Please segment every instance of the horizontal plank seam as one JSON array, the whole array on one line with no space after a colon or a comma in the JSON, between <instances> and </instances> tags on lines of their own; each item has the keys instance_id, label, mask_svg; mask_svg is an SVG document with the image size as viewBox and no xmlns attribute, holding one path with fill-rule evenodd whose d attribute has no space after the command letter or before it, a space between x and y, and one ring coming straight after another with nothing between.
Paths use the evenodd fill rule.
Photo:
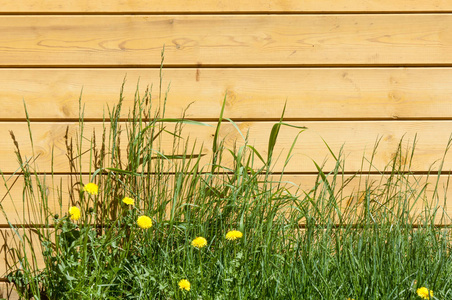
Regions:
<instances>
[{"instance_id":1,"label":"horizontal plank seam","mask_svg":"<svg viewBox=\"0 0 452 300\"><path fill-rule=\"evenodd\" d=\"M368 171L365 170L361 171L350 171L338 172L336 176L349 176L354 175L358 176L377 175L390 175L395 173L388 171ZM284 172L281 171L277 172L270 172L269 175L272 176L286 175L291 176L305 176L318 175L319 173L314 171L308 172L298 172L290 171ZM427 170L423 171L401 171L395 174L406 175L421 175L438 176L438 170L432 170L430 171ZM66 175L83 176L91 176L93 173L85 172L80 173L58 172L54 172L53 175L56 176ZM20 172L1 172L5 176L21 176L24 174ZM45 175L51 178L52 173L39 172L31 174L32 178L35 175L41 176ZM446 177L452 175L452 171L442 170L441 175ZM324 169L324 173L327 175L332 171ZM164 175L175 175L175 172L168 172ZM159 173L144 173L144 175L155 175ZM224 175L230 175L235 174L230 172L225 172ZM209 174L209 172L200 172L197 174ZM255 168L254 170L259 169Z\"/></svg>"},{"instance_id":2,"label":"horizontal plank seam","mask_svg":"<svg viewBox=\"0 0 452 300\"><path fill-rule=\"evenodd\" d=\"M236 67L228 65L209 65L197 64L193 66L185 65L170 65L164 64L162 69L164 76L166 71L175 71L181 69L187 70L188 69L192 70L203 69L215 69L222 70L226 69L231 70L237 69L260 70L266 68L271 70L278 69L284 70L287 69L310 69L314 70L319 69L350 69L357 70L361 69L365 70L382 69L392 70L405 69L418 69L439 70L447 68L452 69L452 62L450 66L438 65L431 64L406 66L402 65L389 66L375 65L364 66L354 65L332 66L321 65L307 66L303 65L299 66L295 66L283 65L279 66L275 65L270 66L258 65L249 66L241 65ZM131 66L124 65L98 66L81 66L77 65L69 66L60 65L40 66L30 65L32 66L21 66L21 65L9 67L4 65L0 65L0 70L21 70L28 69L29 71L34 70L43 70L66 69L70 70L77 69L84 69L85 71L94 70L103 70L118 69L118 71L125 69L129 69L131 71L144 69L146 68L155 71L161 69L160 63L158 66L135 65Z\"/></svg>"},{"instance_id":3,"label":"horizontal plank seam","mask_svg":"<svg viewBox=\"0 0 452 300\"><path fill-rule=\"evenodd\" d=\"M339 118L315 119L283 118L283 122L289 121L294 122L323 123L332 122L330 123L350 122L373 123L377 122L382 123L387 122L393 123L395 122L400 123L407 122L405 123L420 121L427 123L445 122L449 123L451 118L395 118L364 118L360 119L346 118L341 119ZM61 119L53 119L30 118L30 123L61 123L60 124L69 123L66 125L72 125L79 122L79 118ZM253 122L266 123L272 123L279 122L279 118L275 119L271 118L259 119L249 118L243 119L235 118L231 118L232 121L239 123ZM209 122L216 123L209 127L215 127L219 118L185 118L185 120L191 120L201 122ZM22 123L27 121L26 117L22 119L2 119L4 123ZM92 119L86 118L83 123L98 123L99 127L103 123L103 119L99 118ZM124 125L129 124L128 119L126 118L120 118L119 122ZM110 124L110 119L105 118L105 125ZM142 119L144 122L148 122L153 119ZM226 124L230 122L222 120Z\"/></svg>"},{"instance_id":4,"label":"horizontal plank seam","mask_svg":"<svg viewBox=\"0 0 452 300\"><path fill-rule=\"evenodd\" d=\"M315 224L311 225L305 224L298 224L298 226L294 226L294 230L296 228L304 229L309 227L313 227L319 229L325 229L330 228L334 229L355 228L363 228L369 226L375 225L375 223L370 223L365 225L359 224L341 224L333 224L325 225ZM11 228L20 229L31 229L35 228L48 229L52 229L56 227L54 225L36 224L31 225L29 224L12 224L13 227L7 224L0 224L0 229L13 229ZM452 228L452 224L428 224L428 226L432 225L437 228ZM427 225L421 224L410 224L412 225L407 224L404 228L423 228ZM96 225L97 228L109 228L106 226ZM90 225L93 226L94 224Z\"/></svg>"},{"instance_id":5,"label":"horizontal plank seam","mask_svg":"<svg viewBox=\"0 0 452 300\"><path fill-rule=\"evenodd\" d=\"M129 15L132 16L136 15L140 16L145 15L166 15L170 16L175 15L189 16L220 15L298 15L374 15L379 14L383 15L398 14L407 14L411 15L426 14L448 14L452 13L452 9L446 10L421 10L417 11L413 10L393 10L383 11L379 10L371 11L367 10L331 11L264 11L266 10L258 11L198 11L194 12L174 11L147 11L143 12L139 11L98 12L86 12L82 11L68 12L53 12L49 11L41 12L35 12L31 11L27 12L18 11L12 12L0 12L0 16L60 16L116 16L120 15L125 16Z\"/></svg>"},{"instance_id":6,"label":"horizontal plank seam","mask_svg":"<svg viewBox=\"0 0 452 300\"><path fill-rule=\"evenodd\" d=\"M413 121L409 120L394 120L376 120L381 122L396 123L409 123ZM344 122L352 122L371 123L375 123L375 120L369 119L357 120L353 119L349 121L341 120ZM428 123L445 122L449 123L451 121L445 120L434 120L428 119L426 120L422 120L423 122ZM329 122L329 118L327 121L316 120L310 121L305 121L313 124L316 123L325 123ZM259 122L262 123L269 123L273 124L275 122L269 119L266 119ZM88 122L87 119L84 119L84 123L98 123L98 125L102 125L102 120L94 122ZM233 121L236 122L246 122L242 120L248 120L246 119L240 119L234 118ZM124 125L128 124L127 118L122 121L118 121ZM214 127L217 125L216 122L218 119L214 118L212 123L216 123L209 127ZM109 119L105 119L105 125L109 125ZM73 125L68 121L63 121L59 123L68 123L68 125ZM195 120L194 118L185 118L185 120ZM144 119L142 120L147 122L153 119ZM230 123L223 119L224 124ZM283 118L283 121L288 121L289 119ZM211 120L209 119L198 119L197 120ZM79 119L75 119L77 123ZM340 122L338 120L333 122ZM37 122L40 123L46 123L44 122ZM55 123L53 122L46 122L49 123ZM276 120L279 122L279 119Z\"/></svg>"},{"instance_id":7,"label":"horizontal plank seam","mask_svg":"<svg viewBox=\"0 0 452 300\"><path fill-rule=\"evenodd\" d=\"M391 116L393 117L377 118L338 118L334 117L328 118L284 118L283 122L360 122L376 122L399 121L433 121L452 121L452 117L405 117ZM79 122L79 119L75 118L30 118L29 121L35 123L60 123ZM230 118L235 122L239 122L243 123L248 122L279 122L280 118ZM14 119L0 118L0 123L8 123L27 122L27 118L16 118ZM203 122L216 122L219 120L215 118L201 118L191 117L185 119ZM92 122L102 122L103 118L87 118L83 120L85 123ZM119 122L127 122L127 118L120 118ZM107 125L111 119L105 119ZM83 103L83 96L82 101Z\"/></svg>"},{"instance_id":8,"label":"horizontal plank seam","mask_svg":"<svg viewBox=\"0 0 452 300\"><path fill-rule=\"evenodd\" d=\"M330 64L324 64L320 63L314 64L208 64L198 63L176 64L164 64L162 68L184 69L216 68L221 69L241 69L245 68L250 69L259 69L266 68L270 69L277 68L281 69L296 68L302 69L307 68L369 68L373 69L386 68L452 68L452 62L448 62L446 63L416 63L400 64L390 63L368 64L352 64L348 63ZM126 69L160 68L161 64L160 63L156 64L128 64L120 65L116 64L110 65L85 64L69 65L62 64L56 65L37 65L29 64L19 65L15 64L9 65L0 65L0 69L37 69L45 68L46 69L110 69Z\"/></svg>"}]
</instances>

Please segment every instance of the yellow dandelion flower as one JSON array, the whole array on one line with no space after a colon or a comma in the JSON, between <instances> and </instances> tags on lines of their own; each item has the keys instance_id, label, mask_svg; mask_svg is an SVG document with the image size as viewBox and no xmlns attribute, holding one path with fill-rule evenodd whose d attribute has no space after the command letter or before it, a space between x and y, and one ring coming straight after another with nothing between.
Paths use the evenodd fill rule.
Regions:
<instances>
[{"instance_id":1,"label":"yellow dandelion flower","mask_svg":"<svg viewBox=\"0 0 452 300\"><path fill-rule=\"evenodd\" d=\"M133 207L134 203L134 199L128 197L124 197L122 200L122 202L126 204L127 205L132 205Z\"/></svg>"},{"instance_id":2,"label":"yellow dandelion flower","mask_svg":"<svg viewBox=\"0 0 452 300\"><path fill-rule=\"evenodd\" d=\"M432 299L433 297L433 292L432 290L428 290L426 287L422 287L416 290L417 294L417 295L423 299Z\"/></svg>"},{"instance_id":3,"label":"yellow dandelion flower","mask_svg":"<svg viewBox=\"0 0 452 300\"><path fill-rule=\"evenodd\" d=\"M183 280L180 280L178 284L180 289L185 289L186 291L190 291L190 287L191 285L189 281L185 279L181 279Z\"/></svg>"},{"instance_id":4,"label":"yellow dandelion flower","mask_svg":"<svg viewBox=\"0 0 452 300\"><path fill-rule=\"evenodd\" d=\"M139 216L137 220L137 224L140 228L145 229L151 228L153 224L152 221L152 219L147 216Z\"/></svg>"},{"instance_id":5,"label":"yellow dandelion flower","mask_svg":"<svg viewBox=\"0 0 452 300\"><path fill-rule=\"evenodd\" d=\"M79 208L78 208L74 206L73 206L69 208L70 219L76 221L80 218L81 214Z\"/></svg>"},{"instance_id":6,"label":"yellow dandelion flower","mask_svg":"<svg viewBox=\"0 0 452 300\"><path fill-rule=\"evenodd\" d=\"M351 298L347 298L347 300L356 300L352 298Z\"/></svg>"},{"instance_id":7,"label":"yellow dandelion flower","mask_svg":"<svg viewBox=\"0 0 452 300\"><path fill-rule=\"evenodd\" d=\"M229 231L226 235L226 239L231 241L234 240L242 238L243 235L242 232L235 230L231 230L233 231Z\"/></svg>"},{"instance_id":8,"label":"yellow dandelion flower","mask_svg":"<svg viewBox=\"0 0 452 300\"><path fill-rule=\"evenodd\" d=\"M89 194L94 195L98 195L98 186L94 183L89 183L85 185L84 186L83 190Z\"/></svg>"},{"instance_id":9,"label":"yellow dandelion flower","mask_svg":"<svg viewBox=\"0 0 452 300\"><path fill-rule=\"evenodd\" d=\"M201 237L198 237L194 239L191 244L192 246L199 249L200 248L202 248L206 246L207 244L207 240L205 238Z\"/></svg>"}]
</instances>

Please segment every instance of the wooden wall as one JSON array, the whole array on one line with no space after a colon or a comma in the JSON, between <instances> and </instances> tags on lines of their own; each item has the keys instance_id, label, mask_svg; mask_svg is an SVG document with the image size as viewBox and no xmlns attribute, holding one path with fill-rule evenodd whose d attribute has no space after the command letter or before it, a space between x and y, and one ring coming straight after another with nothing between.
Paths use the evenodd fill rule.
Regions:
<instances>
[{"instance_id":1,"label":"wooden wall","mask_svg":"<svg viewBox=\"0 0 452 300\"><path fill-rule=\"evenodd\" d=\"M215 123L226 93L225 116L234 119L244 131L249 129L252 143L264 154L272 124L279 119L284 105L287 100L286 119L297 125L308 127L295 146L295 156L287 169L293 181L305 185L313 180L316 170L311 158L321 163L329 155L322 138L337 152L343 144L347 160L345 171L350 174L360 169L364 152L369 155L377 138L382 138L374 163L377 170L381 170L394 154L400 137L411 143L417 133L418 141L412 169L420 175L428 172L432 163L442 157L452 130L452 0L253 0L249 1L229 0L168 1L145 0L25 0L4 2L0 8L0 169L8 177L18 169L9 130L13 130L24 155L31 155L23 102L26 102L41 172L48 172L52 146L55 145L55 172L64 177L68 171L63 138L67 125L74 134L78 115L78 100L82 87L87 129L99 127L106 106L117 102L121 84L126 74L125 105L130 107L138 79L143 89L148 83L158 87L161 50L165 44L164 89L171 82L167 110L167 117L180 117L182 110L192 103L186 117ZM297 130L282 128L278 150L288 149ZM187 129L207 145L211 145L213 129L196 130ZM238 135L230 125L225 124L222 133L230 146ZM7 222L1 217L0 226L8 236ZM14 213L12 203L3 202L4 208ZM452 159L446 159L444 169L452 169ZM21 195L20 188L15 195L18 205ZM325 167L331 169L333 161L329 159ZM0 268L0 276L4 274L5 267L3 263ZM274 170L281 171L281 164Z\"/></svg>"}]
</instances>

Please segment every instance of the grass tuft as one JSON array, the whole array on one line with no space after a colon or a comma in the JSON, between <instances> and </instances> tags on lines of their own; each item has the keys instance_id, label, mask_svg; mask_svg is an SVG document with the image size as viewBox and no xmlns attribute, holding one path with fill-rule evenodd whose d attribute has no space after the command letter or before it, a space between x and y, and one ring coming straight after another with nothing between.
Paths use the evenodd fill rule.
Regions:
<instances>
[{"instance_id":1,"label":"grass tuft","mask_svg":"<svg viewBox=\"0 0 452 300\"><path fill-rule=\"evenodd\" d=\"M417 290L423 287L433 291L432 299L452 299L452 273L450 219L445 212L446 200L440 198L440 181L430 180L442 174L442 161L438 171L421 176L412 174L410 168L416 142L410 149L404 149L401 142L395 155L384 170L375 170L372 162L378 147L378 140L369 159L362 162L370 167L350 176L344 172L345 159L342 151L335 153L325 144L336 164L333 170L325 171L321 164L313 161L319 173L311 189L302 190L282 173L272 173L272 167L276 161L274 150L281 126L293 126L281 120L272 127L266 156L248 143L248 134L240 132L243 142L230 149L220 139L219 133L223 120L240 129L232 120L223 117L224 105L215 132L211 157L207 158L202 146L184 135L184 126L198 126L201 131L207 124L190 120L164 118L166 94L162 96L160 84L158 109L153 108L149 88L140 96L138 87L127 122L121 122L124 96L122 87L118 104L108 109L101 132L85 130L84 109L81 100L78 133L73 140L67 131L65 140L70 174L67 185L53 173L41 174L36 165L37 156L27 159L22 156L13 133L19 170L14 174L23 179L23 209L16 209L21 223L8 222L16 237L7 257L11 265L8 276L23 299L346 299L420 299ZM295 143L306 127L297 127L298 131L283 166L289 165ZM17 177L1 174L7 191L17 182ZM9 191L2 199L11 202ZM162 150L169 142L171 151Z\"/></svg>"}]
</instances>

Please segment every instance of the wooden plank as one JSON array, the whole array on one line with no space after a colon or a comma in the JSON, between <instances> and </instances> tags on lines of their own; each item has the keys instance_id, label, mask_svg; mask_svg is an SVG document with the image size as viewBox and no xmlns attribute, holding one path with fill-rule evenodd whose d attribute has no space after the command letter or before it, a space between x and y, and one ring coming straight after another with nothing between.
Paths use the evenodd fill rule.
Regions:
<instances>
[{"instance_id":1,"label":"wooden plank","mask_svg":"<svg viewBox=\"0 0 452 300\"><path fill-rule=\"evenodd\" d=\"M413 223L417 224L419 220L416 216L423 213L432 214L436 211L436 224L450 224L450 218L452 211L452 202L449 200L444 203L445 199L451 199L452 193L450 189L444 189L448 184L449 178L443 175L438 180L437 176L416 175L409 176L407 182L403 181L399 189L406 192L406 200L413 204L413 199L419 198L415 203L412 211ZM336 195L339 199L343 199L341 207L344 208L348 205L357 201L360 205L364 205L362 192L367 184L373 188L380 186L380 188L387 182L389 175L380 176L380 175L363 176L361 179L357 177L350 181L340 193L339 189L342 185L343 180L348 181L350 176L346 175L343 179L339 176L335 190ZM10 228L4 228L0 230L0 277L4 277L7 271L17 261L17 257L9 250L13 247L17 247L17 236ZM285 175L282 180L309 193L318 179L316 175ZM13 201L20 205L21 191L21 181L18 185L13 187L11 194ZM14 205L3 201L2 204L6 213L14 215L14 212L7 211ZM42 268L44 265L43 259L41 255L37 255L36 260L38 267ZM67 184L68 175L64 175L55 177L56 182L60 179ZM39 243L35 234L31 234L34 236L33 243L35 249L39 249ZM379 199L374 196L370 196L373 201L385 202L385 199ZM425 194L421 192L423 185L427 184ZM438 185L438 193L435 197L435 185ZM447 212L445 218L441 219L443 211ZM23 234L25 229L18 229L19 234ZM2 187L0 191L2 195L6 188ZM303 197L304 193L300 191L297 194ZM28 248L25 253L30 254L30 250ZM328 179L331 184L332 180L330 175ZM0 222L4 222L3 214ZM386 206L389 210L390 205L386 203ZM295 193L295 189L291 190Z\"/></svg>"},{"instance_id":2,"label":"wooden plank","mask_svg":"<svg viewBox=\"0 0 452 300\"><path fill-rule=\"evenodd\" d=\"M215 69L203 68L178 69L171 68L163 70L163 79L162 86L165 92L169 88L166 117L180 117L187 107L186 117L193 119L210 119L219 117L223 99L227 92L225 114L234 119L279 119L285 102L287 101L285 118L294 120L325 119L364 119L451 118L450 106L452 91L452 68L277 68ZM107 114L107 107L111 107L118 102L121 85L125 77L123 113L121 117L126 118L131 107L138 82L140 82L140 91L142 96L147 85L153 86L153 105L158 108L159 69L0 69L0 98L4 107L0 112L0 119L9 120L25 120L24 103L25 100L29 115L33 120L42 119L53 119L57 121L79 118L79 98L82 92L82 102L85 107L85 118L100 119Z\"/></svg>"},{"instance_id":3,"label":"wooden plank","mask_svg":"<svg viewBox=\"0 0 452 300\"><path fill-rule=\"evenodd\" d=\"M401 138L404 137L403 149L412 146L415 135L417 138L416 150L411 166L411 171L425 172L429 170L434 162L442 158L450 136L451 121L339 121L335 122L323 121L312 121L308 122L290 122L298 126L307 126L308 130L302 133L294 146L291 161L285 168L285 172L318 172L312 160L320 164L326 159L325 170L331 170L335 163L323 141L324 139L337 156L343 145L343 153L346 158L344 171L353 172L363 169L368 170L368 162L363 159L363 154L369 161L377 138L381 138L378 149L373 160L373 170L381 172L393 157ZM53 152L53 172L70 172L69 165L66 155L65 135L67 129L69 138L77 136L78 123L42 123L31 123L31 127L35 149L35 157L39 156L35 167L38 172L51 172L52 150ZM23 157L32 158L28 127L26 123L7 122L0 124L0 164L2 172L15 172L18 168L14 145L10 137L9 130L13 130ZM212 126L185 125L182 136L190 136L189 148L197 140L195 152L205 154L200 164L209 163L216 123L207 123ZM249 130L249 144L254 145L263 157L267 158L268 140L274 122L240 122L236 124L245 135ZM274 152L274 171L281 171L287 154L299 129L282 126ZM226 147L233 149L235 142L239 147L243 142L241 136L235 127L226 121L221 128L219 138L224 139ZM82 151L89 150L92 133L96 132L98 150L103 124L96 122L84 123L84 142ZM161 151L167 154L171 153L173 136L168 134L162 137ZM83 172L89 172L89 151L82 156ZM121 154L125 155L126 139L125 125L123 123L121 143L123 150ZM232 166L233 162L231 156L226 153L223 158L222 163L227 166ZM447 156L443 168L448 171L452 166L452 161ZM175 153L182 153L183 149L181 145ZM170 132L173 124L168 124L166 128ZM256 168L260 166L256 157ZM281 153L280 159L275 159Z\"/></svg>"},{"instance_id":4,"label":"wooden plank","mask_svg":"<svg viewBox=\"0 0 452 300\"><path fill-rule=\"evenodd\" d=\"M17 300L21 299L20 298L13 285L5 282L0 282L0 299Z\"/></svg>"},{"instance_id":5,"label":"wooden plank","mask_svg":"<svg viewBox=\"0 0 452 300\"><path fill-rule=\"evenodd\" d=\"M162 48L165 44L165 64L176 66L239 66L267 65L271 66L324 65L450 65L452 61L452 14L391 14L377 15L197 15L187 16L175 15L157 16L153 15L139 16L1 16L0 21L0 66L160 66Z\"/></svg>"},{"instance_id":6,"label":"wooden plank","mask_svg":"<svg viewBox=\"0 0 452 300\"><path fill-rule=\"evenodd\" d=\"M407 191L407 196L406 200L415 204L412 213L414 223L418 220L415 216L424 213L432 214L436 211L436 219L437 224L450 224L450 217L452 214L452 202L444 199L452 199L452 190L444 188L448 185L449 177L443 175L438 180L438 176L415 175L407 177L407 181L402 183L397 190ZM339 175L335 189L337 199L343 199L341 207L344 208L348 205L357 201L362 204L363 192L367 184L373 188L384 186L390 175L379 176L381 175L363 175L363 178L356 177L349 182L350 176L346 175L342 179ZM17 258L9 249L16 247L18 241L16 235L11 229L4 228L0 230L0 277L4 277L8 269L12 267ZM304 194L303 191L309 192L314 186L318 179L316 175L285 175L282 180L288 183L288 187L293 186L290 190L303 198ZM17 221L15 214L16 209L20 210L22 194L22 181L20 178L17 183L11 190L11 196L1 203L5 213L9 216L11 222ZM67 186L68 180L68 175L55 176L55 181L62 181L64 190ZM44 266L42 255L37 255L37 264L39 268ZM35 249L39 249L39 244L36 236L33 234L34 238L33 243ZM2 212L0 222L3 228L6 225L4 217ZM372 200L384 202L384 199L378 199L371 195ZM3 195L5 191L5 187L1 186L0 193ZM420 192L425 184L428 184L424 193ZM342 182L348 182L341 192ZM49 201L50 207L55 199L50 197ZM441 220L442 211L446 212L445 218ZM25 229L19 229L18 233L23 234ZM438 185L437 195L435 196L435 186ZM332 184L332 176L328 176L328 180ZM49 184L49 189L52 190L53 185ZM67 205L62 209L67 211ZM29 248L26 253L30 254ZM275 176L275 180L280 178ZM300 188L298 192L295 189ZM416 202L412 201L417 198Z\"/></svg>"},{"instance_id":7,"label":"wooden plank","mask_svg":"<svg viewBox=\"0 0 452 300\"><path fill-rule=\"evenodd\" d=\"M71 180L69 175L61 175L52 177L48 175L39 175L39 185L36 177L32 175L31 179L32 187L34 192L24 194L25 179L21 176L14 175L2 177L2 183L0 189L0 209L1 213L0 220L0 227L8 227L9 224L45 224L45 218L51 215L57 214L62 218L68 211L69 207L74 205L70 203L69 193ZM84 184L89 182L88 176L85 176ZM46 195L44 198L41 190Z\"/></svg>"},{"instance_id":8,"label":"wooden plank","mask_svg":"<svg viewBox=\"0 0 452 300\"><path fill-rule=\"evenodd\" d=\"M71 180L69 175L55 175L52 182L51 176L39 175L39 179L46 182L46 190L49 196L45 201L38 196L39 192L35 185L36 179L32 177L36 195L36 200L23 199L24 178L16 175L8 179L5 184L0 185L0 196L5 198L1 202L0 227L4 228L10 226L7 224L43 224L45 220L40 216L39 211L45 202L50 214L57 214L61 217L67 214L69 206L78 204L70 204L69 192L71 188ZM440 224L440 215L445 211L449 217L444 220L448 225L452 216L452 189L447 188L449 179L447 175L438 176L434 175L405 175L406 181L400 181L397 190L404 191L411 191L411 195L406 198L414 204L412 215L416 215L425 212L431 214L437 209L437 220ZM362 202L363 192L368 188L382 190L391 175L370 175L364 174L360 176L345 175L337 177L334 185L333 175L327 176L330 185L334 187L336 198L345 206L357 201ZM282 181L291 193L299 196L302 200L312 190L320 179L317 175L308 175L295 174L282 176L274 175L270 177L274 182ZM89 182L89 176L83 176L83 183ZM323 185L318 190L317 196L322 188L326 191ZM100 188L100 197L105 197ZM60 192L64 198L58 200ZM435 185L438 188L435 195ZM423 189L426 184L425 195ZM35 202L37 205L28 205ZM418 199L414 203L413 199Z\"/></svg>"},{"instance_id":9,"label":"wooden plank","mask_svg":"<svg viewBox=\"0 0 452 300\"><path fill-rule=\"evenodd\" d=\"M188 3L178 0L159 1L155 0L130 0L126 1L118 0L99 0L95 1L83 0L51 1L24 0L16 2L7 2L2 5L0 12L17 13L42 13L46 12L61 13L67 12L76 13L146 13L159 12L163 13L180 12L186 13L209 12L303 12L353 12L357 11L364 12L375 11L379 12L396 11L452 11L452 3L448 0L438 0L434 1L420 0L415 1L405 0L392 1L388 0L370 0L366 1L352 0L326 0L322 1L308 0L303 1L291 0L264 0L242 1L202 0Z\"/></svg>"},{"instance_id":10,"label":"wooden plank","mask_svg":"<svg viewBox=\"0 0 452 300\"><path fill-rule=\"evenodd\" d=\"M44 266L44 262L42 254L40 252L40 243L37 234L32 232L27 229L17 229L17 232L12 230L13 229L5 228L0 230L0 246L1 244L0 253L0 278L6 278L6 276L10 270L17 269L17 265L19 264L18 255L10 249L20 249L22 255L26 253L29 259L31 259L31 251L28 243L24 253L24 248L20 247L18 234L22 236L24 235L24 230L26 230L27 234L31 239L33 247L36 251L36 258L34 266L41 268Z\"/></svg>"}]
</instances>

